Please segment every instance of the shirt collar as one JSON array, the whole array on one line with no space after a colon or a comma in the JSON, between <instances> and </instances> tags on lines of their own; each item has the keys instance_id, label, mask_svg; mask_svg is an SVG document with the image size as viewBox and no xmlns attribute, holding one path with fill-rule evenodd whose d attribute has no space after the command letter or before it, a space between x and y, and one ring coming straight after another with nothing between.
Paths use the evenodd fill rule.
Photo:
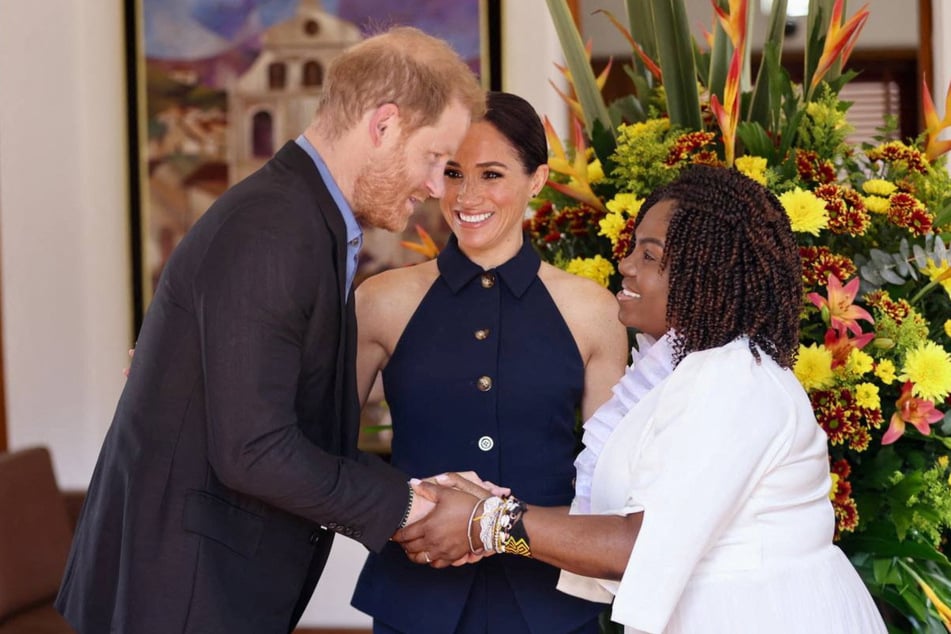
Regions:
<instances>
[{"instance_id":1,"label":"shirt collar","mask_svg":"<svg viewBox=\"0 0 951 634\"><path fill-rule=\"evenodd\" d=\"M540 266L540 258L531 246L530 242L526 236L521 247L515 256L497 268L489 270L497 275L517 298L525 293L536 277ZM448 243L438 256L437 263L441 276L449 286L452 292L456 294L471 281L485 272L480 266L473 262L460 250L456 236L451 235Z\"/></svg>"},{"instance_id":2,"label":"shirt collar","mask_svg":"<svg viewBox=\"0 0 951 634\"><path fill-rule=\"evenodd\" d=\"M348 244L357 239L357 244L361 244L363 232L342 192L330 172L326 164L317 151L305 136L302 134L297 137L296 142L312 159L331 196L338 207L345 224Z\"/></svg>"}]
</instances>

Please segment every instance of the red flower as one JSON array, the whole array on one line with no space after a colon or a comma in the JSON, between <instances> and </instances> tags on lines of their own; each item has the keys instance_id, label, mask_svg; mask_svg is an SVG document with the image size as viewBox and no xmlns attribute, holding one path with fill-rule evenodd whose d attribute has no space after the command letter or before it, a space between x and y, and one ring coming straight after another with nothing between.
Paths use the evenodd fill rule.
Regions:
<instances>
[{"instance_id":1,"label":"red flower","mask_svg":"<svg viewBox=\"0 0 951 634\"><path fill-rule=\"evenodd\" d=\"M848 279L855 275L856 267L852 260L846 256L833 253L827 246L804 246L799 248L803 271L803 283L807 286L814 286L823 285L828 281L830 274L840 279Z\"/></svg>"},{"instance_id":2,"label":"red flower","mask_svg":"<svg viewBox=\"0 0 951 634\"><path fill-rule=\"evenodd\" d=\"M830 183L819 186L813 193L819 198L827 202L826 208L829 213L829 223L828 228L834 233L854 236L863 235L871 224L871 220L864 202L857 191Z\"/></svg>"}]
</instances>

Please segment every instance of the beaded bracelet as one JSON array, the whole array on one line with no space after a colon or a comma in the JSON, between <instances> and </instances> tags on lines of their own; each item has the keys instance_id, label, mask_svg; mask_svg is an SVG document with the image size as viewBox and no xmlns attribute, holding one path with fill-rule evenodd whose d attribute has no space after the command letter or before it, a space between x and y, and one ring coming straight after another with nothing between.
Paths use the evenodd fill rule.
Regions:
<instances>
[{"instance_id":1,"label":"beaded bracelet","mask_svg":"<svg viewBox=\"0 0 951 634\"><path fill-rule=\"evenodd\" d=\"M480 537L487 552L496 552L494 539L496 527L502 504L502 499L497 496L492 496L485 501L483 507L483 513L480 518Z\"/></svg>"},{"instance_id":2,"label":"beaded bracelet","mask_svg":"<svg viewBox=\"0 0 951 634\"><path fill-rule=\"evenodd\" d=\"M513 496L499 497L493 496L483 501L483 512L481 516L470 519L470 523L478 519L480 523L480 535L485 551L490 552L515 554L528 557L532 557L529 537L521 521L524 514L528 510L525 504ZM470 549L472 549L471 536L470 532Z\"/></svg>"},{"instance_id":3,"label":"beaded bracelet","mask_svg":"<svg viewBox=\"0 0 951 634\"><path fill-rule=\"evenodd\" d=\"M469 521L466 528L468 542L470 553L475 554L476 550L472 540L472 536L471 525L478 519L481 520L481 516L476 519L475 515L480 505L484 504L489 498L488 496L477 501L474 505L469 517Z\"/></svg>"}]
</instances>

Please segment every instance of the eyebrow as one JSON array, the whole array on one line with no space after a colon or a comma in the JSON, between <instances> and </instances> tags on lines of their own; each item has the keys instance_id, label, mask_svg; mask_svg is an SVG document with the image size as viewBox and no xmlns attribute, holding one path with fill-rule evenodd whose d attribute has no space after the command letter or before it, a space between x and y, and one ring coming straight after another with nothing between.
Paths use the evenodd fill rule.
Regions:
<instances>
[{"instance_id":1,"label":"eyebrow","mask_svg":"<svg viewBox=\"0 0 951 634\"><path fill-rule=\"evenodd\" d=\"M480 168L497 167L508 169L509 167L508 165L502 162L496 161L486 161L488 162L477 163L476 167ZM461 165L456 161L451 159L447 163L447 165L451 165L457 167Z\"/></svg>"},{"instance_id":2,"label":"eyebrow","mask_svg":"<svg viewBox=\"0 0 951 634\"><path fill-rule=\"evenodd\" d=\"M637 243L643 244L647 243L654 244L663 249L664 247L664 241L656 238L650 237L646 237L638 239L635 238Z\"/></svg>"}]
</instances>

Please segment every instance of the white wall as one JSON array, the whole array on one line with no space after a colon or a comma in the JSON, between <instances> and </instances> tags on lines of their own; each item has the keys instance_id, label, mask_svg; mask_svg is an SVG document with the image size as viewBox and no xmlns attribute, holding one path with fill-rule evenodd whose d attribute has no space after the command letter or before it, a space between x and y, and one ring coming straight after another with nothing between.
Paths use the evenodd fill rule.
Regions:
<instances>
[{"instance_id":1,"label":"white wall","mask_svg":"<svg viewBox=\"0 0 951 634\"><path fill-rule=\"evenodd\" d=\"M57 0L38 2L0 1L0 217L4 367L9 444L13 448L42 443L50 446L62 485L79 488L86 485L123 381L121 373L131 336L125 144L121 1Z\"/></svg>"},{"instance_id":2,"label":"white wall","mask_svg":"<svg viewBox=\"0 0 951 634\"><path fill-rule=\"evenodd\" d=\"M132 339L125 123L122 0L0 0L0 270L2 274L3 335L9 442L12 449L42 443L51 447L60 484L77 489L86 485L124 380L119 370L126 365L126 351ZM565 108L547 82L559 77L551 62L561 58L544 0L505 0L503 7L503 88L520 93L564 130ZM348 606L350 590L364 555L363 547L341 538L334 550L329 568L303 621L306 625L365 626L369 620ZM911 46L904 25L917 23L901 11L917 5L909 0L871 0L872 15L861 42ZM951 12L939 0L935 1L936 86L947 86L951 61L942 36L951 29ZM593 5L610 7L623 17L623 2L583 0L584 13ZM594 38L599 49L610 39L609 26ZM708 20L705 8L696 20Z\"/></svg>"}]
</instances>

